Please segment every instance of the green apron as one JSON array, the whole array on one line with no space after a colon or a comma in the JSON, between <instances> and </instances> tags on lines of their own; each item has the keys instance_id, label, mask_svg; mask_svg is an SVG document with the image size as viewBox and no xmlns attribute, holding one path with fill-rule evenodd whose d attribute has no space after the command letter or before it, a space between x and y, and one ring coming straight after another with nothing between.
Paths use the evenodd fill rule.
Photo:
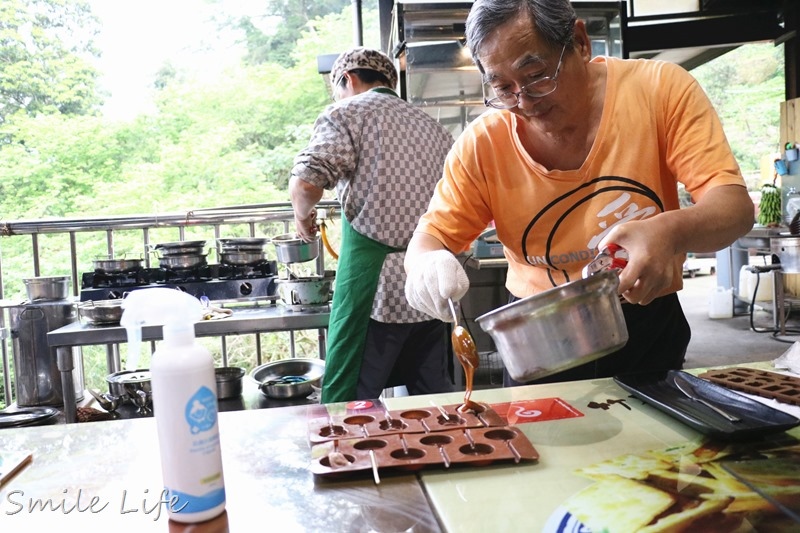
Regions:
<instances>
[{"instance_id":1,"label":"green apron","mask_svg":"<svg viewBox=\"0 0 800 533\"><path fill-rule=\"evenodd\" d=\"M327 403L353 401L356 397L357 386L373 301L383 263L387 254L398 250L366 237L353 230L345 216L341 216L342 234L335 283L335 289L329 319L325 371L320 402Z\"/></svg>"}]
</instances>

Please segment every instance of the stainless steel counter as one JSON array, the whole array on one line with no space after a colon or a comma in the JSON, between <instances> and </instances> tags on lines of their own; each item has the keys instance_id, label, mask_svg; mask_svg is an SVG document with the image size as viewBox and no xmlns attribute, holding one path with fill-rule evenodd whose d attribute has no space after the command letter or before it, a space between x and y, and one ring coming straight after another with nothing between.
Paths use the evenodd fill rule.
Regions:
<instances>
[{"instance_id":1,"label":"stainless steel counter","mask_svg":"<svg viewBox=\"0 0 800 533\"><path fill-rule=\"evenodd\" d=\"M327 328L329 316L329 307L312 311L296 311L276 304L248 307L235 307L231 316L219 319L200 321L195 324L195 334L199 337L220 336L270 332L306 330ZM64 395L64 415L67 422L72 424L76 419L76 404L74 396L70 391L74 390L72 374L74 367L72 348L76 346L97 345L107 345L107 372L111 374L120 370L119 353L112 348L118 344L127 342L127 332L123 326L96 326L75 322L47 333L48 346L55 347ZM142 341L162 340L162 326L158 326L146 326L142 328ZM324 359L324 353L319 354Z\"/></svg>"},{"instance_id":2,"label":"stainless steel counter","mask_svg":"<svg viewBox=\"0 0 800 533\"><path fill-rule=\"evenodd\" d=\"M216 320L198 321L195 326L195 332L198 337L232 335L267 332L301 330L327 328L329 316L329 310L311 312L305 311L293 311L279 305L263 305L265 306L234 308L233 316ZM76 322L48 333L48 344L54 347L96 345L127 342L126 328L119 326L93 326ZM162 336L162 326L144 326L142 330L142 341L160 340Z\"/></svg>"}]
</instances>

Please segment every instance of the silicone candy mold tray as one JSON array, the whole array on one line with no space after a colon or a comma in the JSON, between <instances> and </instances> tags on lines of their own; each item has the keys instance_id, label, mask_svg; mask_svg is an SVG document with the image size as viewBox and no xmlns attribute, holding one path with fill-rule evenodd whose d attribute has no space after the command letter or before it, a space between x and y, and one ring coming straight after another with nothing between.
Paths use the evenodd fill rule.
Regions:
<instances>
[{"instance_id":1,"label":"silicone candy mold tray","mask_svg":"<svg viewBox=\"0 0 800 533\"><path fill-rule=\"evenodd\" d=\"M350 414L316 418L309 421L309 440L313 443L354 438L375 437L395 434L426 433L462 428L477 428L502 426L506 424L494 410L487 406L483 412L477 414L470 412L457 412L458 405L446 405L441 408L447 415L440 412L438 408L421 408L387 411L373 411L360 414Z\"/></svg>"},{"instance_id":2,"label":"silicone candy mold tray","mask_svg":"<svg viewBox=\"0 0 800 533\"><path fill-rule=\"evenodd\" d=\"M428 433L401 433L325 442L312 446L312 459L310 468L313 474L324 476L334 476L372 469L372 454L378 469L418 470L430 466L443 464L447 467L458 465L484 466L499 461L534 461L538 459L538 453L524 434L517 428L510 426L497 427L466 428Z\"/></svg>"},{"instance_id":3,"label":"silicone candy mold tray","mask_svg":"<svg viewBox=\"0 0 800 533\"><path fill-rule=\"evenodd\" d=\"M698 376L731 389L795 405L800 405L800 379L794 377L772 372L742 367L710 370Z\"/></svg>"}]
</instances>

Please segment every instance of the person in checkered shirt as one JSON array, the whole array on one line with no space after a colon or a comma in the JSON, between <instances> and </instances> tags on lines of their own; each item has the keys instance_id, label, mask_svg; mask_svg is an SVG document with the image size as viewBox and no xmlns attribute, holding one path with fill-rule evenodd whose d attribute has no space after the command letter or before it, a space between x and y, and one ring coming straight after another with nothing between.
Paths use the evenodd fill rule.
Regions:
<instances>
[{"instance_id":1,"label":"person in checkered shirt","mask_svg":"<svg viewBox=\"0 0 800 533\"><path fill-rule=\"evenodd\" d=\"M428 394L453 390L449 368L448 330L446 324L411 307L405 297L404 251L442 173L443 163L454 139L448 130L422 110L402 100L394 91L398 76L392 60L380 51L356 47L338 56L330 75L335 101L317 118L308 146L296 156L289 186L297 234L308 242L316 237L316 206L325 190L335 189L342 208L342 235L329 323L321 401L325 403L378 398L385 388L404 385L410 394Z\"/></svg>"}]
</instances>

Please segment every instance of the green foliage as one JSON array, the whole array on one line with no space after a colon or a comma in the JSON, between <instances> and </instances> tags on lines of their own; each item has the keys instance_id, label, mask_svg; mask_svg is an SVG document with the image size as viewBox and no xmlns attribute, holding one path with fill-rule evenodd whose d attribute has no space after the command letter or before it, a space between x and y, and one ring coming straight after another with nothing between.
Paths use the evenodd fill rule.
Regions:
<instances>
[{"instance_id":1,"label":"green foliage","mask_svg":"<svg viewBox=\"0 0 800 533\"><path fill-rule=\"evenodd\" d=\"M87 2L80 0L4 0L0 5L0 125L10 116L20 111L32 116L42 113L58 113L68 115L88 114L101 102L96 87L97 72L88 62L89 58L97 53L93 47L92 39L97 32L98 26Z\"/></svg>"},{"instance_id":2,"label":"green foliage","mask_svg":"<svg viewBox=\"0 0 800 533\"><path fill-rule=\"evenodd\" d=\"M244 33L248 51L245 60L247 64L254 65L269 63L274 63L288 68L297 65L293 52L298 41L303 38L305 33L313 30L312 21L333 13L338 13L350 4L350 0L271 0L268 5L267 14L280 20L269 33L262 32L249 16L238 21L238 26Z\"/></svg>"},{"instance_id":3,"label":"green foliage","mask_svg":"<svg viewBox=\"0 0 800 533\"><path fill-rule=\"evenodd\" d=\"M714 105L722 121L726 134L744 174L758 173L760 166L760 159L763 155L774 153L779 142L780 104L785 98L783 47L766 43L743 46L691 71L706 92Z\"/></svg>"}]
</instances>

